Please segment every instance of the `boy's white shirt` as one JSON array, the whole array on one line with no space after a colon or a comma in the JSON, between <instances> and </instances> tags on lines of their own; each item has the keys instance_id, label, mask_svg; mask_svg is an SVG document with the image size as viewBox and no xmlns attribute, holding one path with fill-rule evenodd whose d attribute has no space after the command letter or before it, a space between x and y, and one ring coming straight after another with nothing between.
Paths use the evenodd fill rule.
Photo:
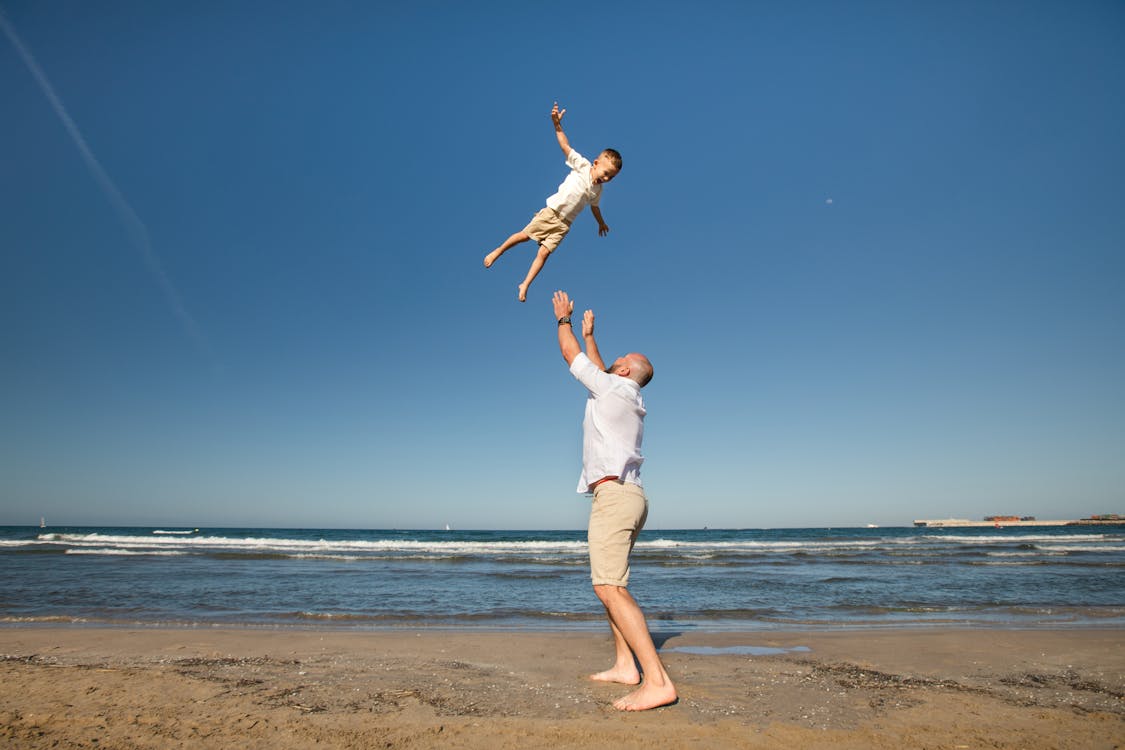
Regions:
<instances>
[{"instance_id":1,"label":"boy's white shirt","mask_svg":"<svg viewBox=\"0 0 1125 750\"><path fill-rule=\"evenodd\" d=\"M591 176L592 163L572 148L565 161L572 171L560 185L556 193L547 199L546 205L558 213L561 218L569 224L582 210L587 205L598 206L602 185L593 183Z\"/></svg>"}]
</instances>

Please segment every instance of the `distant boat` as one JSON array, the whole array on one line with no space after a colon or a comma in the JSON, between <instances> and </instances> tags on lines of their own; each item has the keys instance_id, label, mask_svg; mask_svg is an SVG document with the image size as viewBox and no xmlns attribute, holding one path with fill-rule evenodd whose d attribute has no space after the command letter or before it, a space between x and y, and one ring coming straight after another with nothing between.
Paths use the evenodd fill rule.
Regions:
<instances>
[{"instance_id":1,"label":"distant boat","mask_svg":"<svg viewBox=\"0 0 1125 750\"><path fill-rule=\"evenodd\" d=\"M446 523L444 527L444 530L447 531L452 531L452 528L450 524Z\"/></svg>"},{"instance_id":2,"label":"distant boat","mask_svg":"<svg viewBox=\"0 0 1125 750\"><path fill-rule=\"evenodd\" d=\"M45 518L41 516L39 527L42 528L46 528Z\"/></svg>"},{"instance_id":3,"label":"distant boat","mask_svg":"<svg viewBox=\"0 0 1125 750\"><path fill-rule=\"evenodd\" d=\"M869 524L866 524L866 528L879 528L879 526L875 524L871 523L867 523Z\"/></svg>"}]
</instances>

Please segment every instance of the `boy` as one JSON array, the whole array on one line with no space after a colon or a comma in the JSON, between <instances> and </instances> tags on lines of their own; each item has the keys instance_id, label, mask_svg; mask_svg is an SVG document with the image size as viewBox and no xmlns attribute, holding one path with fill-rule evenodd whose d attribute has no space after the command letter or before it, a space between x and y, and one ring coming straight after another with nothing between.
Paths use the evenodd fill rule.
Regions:
<instances>
[{"instance_id":1,"label":"boy","mask_svg":"<svg viewBox=\"0 0 1125 750\"><path fill-rule=\"evenodd\" d=\"M526 301L527 290L542 268L547 258L565 237L573 220L588 203L598 224L599 236L605 236L609 231L598 206L603 185L611 180L621 169L621 156L616 150L606 149L591 163L572 148L560 124L566 110L560 110L556 101L551 113L558 142L572 171L554 194L547 199L545 208L541 209L524 229L512 235L501 245L483 258L487 269L504 253L513 246L533 239L540 245L525 279L519 286L518 300L522 302Z\"/></svg>"}]
</instances>

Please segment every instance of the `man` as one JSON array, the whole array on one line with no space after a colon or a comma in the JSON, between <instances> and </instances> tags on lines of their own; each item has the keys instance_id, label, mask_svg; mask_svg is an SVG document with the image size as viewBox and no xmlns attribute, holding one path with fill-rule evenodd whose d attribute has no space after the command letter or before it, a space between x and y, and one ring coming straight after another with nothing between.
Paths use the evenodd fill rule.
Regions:
<instances>
[{"instance_id":1,"label":"man","mask_svg":"<svg viewBox=\"0 0 1125 750\"><path fill-rule=\"evenodd\" d=\"M657 654L642 611L627 590L629 574L629 556L647 515L647 500L641 486L640 474L644 405L640 390L653 377L652 365L644 355L633 353L620 357L606 370L594 338L594 312L586 310L581 327L586 352L583 354L570 322L574 305L565 292L557 291L553 298L560 350L572 373L589 391L583 424L583 467L577 491L593 493L588 535L593 589L605 608L613 635L616 653L614 665L608 670L592 675L591 679L640 686L612 704L619 710L641 711L676 702L677 692Z\"/></svg>"}]
</instances>

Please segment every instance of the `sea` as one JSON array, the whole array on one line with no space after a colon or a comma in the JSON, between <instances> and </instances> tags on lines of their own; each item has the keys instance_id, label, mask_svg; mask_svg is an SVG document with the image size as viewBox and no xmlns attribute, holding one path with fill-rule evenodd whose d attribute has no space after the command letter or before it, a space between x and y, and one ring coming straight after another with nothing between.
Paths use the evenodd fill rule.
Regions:
<instances>
[{"instance_id":1,"label":"sea","mask_svg":"<svg viewBox=\"0 0 1125 750\"><path fill-rule=\"evenodd\" d=\"M238 528L0 527L0 628L26 625L379 630L401 628L581 630L605 628L604 614L590 587L585 531L379 530ZM893 627L1118 628L1125 625L1125 526L1025 528L858 528L645 530L633 551L630 590L646 612L653 631L807 630Z\"/></svg>"}]
</instances>

